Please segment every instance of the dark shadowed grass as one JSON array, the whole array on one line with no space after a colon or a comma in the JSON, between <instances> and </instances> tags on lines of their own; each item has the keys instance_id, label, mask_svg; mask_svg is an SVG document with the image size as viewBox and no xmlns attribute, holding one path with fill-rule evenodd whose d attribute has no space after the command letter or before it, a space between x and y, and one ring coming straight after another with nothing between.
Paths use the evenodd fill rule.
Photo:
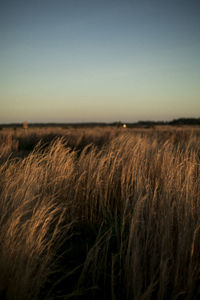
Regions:
<instances>
[{"instance_id":1,"label":"dark shadowed grass","mask_svg":"<svg viewBox=\"0 0 200 300\"><path fill-rule=\"evenodd\" d=\"M19 138L31 139L33 132L28 133L27 138L20 133L15 137L10 138L3 129L2 160L0 182L0 294L3 299L161 299L199 299L200 295L199 283L200 275L200 159L199 130L182 129L173 131L172 129L140 130L107 129L70 130L62 133L58 132L59 137L55 139L56 133L36 131L33 144L46 136L52 135L48 142L42 142L32 151L27 151L20 160ZM16 140L19 144L14 147Z\"/></svg>"}]
</instances>

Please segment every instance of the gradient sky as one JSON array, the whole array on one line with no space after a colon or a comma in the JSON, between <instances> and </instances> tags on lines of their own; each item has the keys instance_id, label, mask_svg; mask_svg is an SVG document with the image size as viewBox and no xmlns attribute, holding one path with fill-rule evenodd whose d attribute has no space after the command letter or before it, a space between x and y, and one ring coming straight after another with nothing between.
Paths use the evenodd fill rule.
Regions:
<instances>
[{"instance_id":1,"label":"gradient sky","mask_svg":"<svg viewBox=\"0 0 200 300\"><path fill-rule=\"evenodd\" d=\"M0 123L9 122L56 122L115 121L134 122L140 120L169 120L181 117L200 117L200 0L195 0L120 0L22 0L0 0Z\"/></svg>"}]
</instances>

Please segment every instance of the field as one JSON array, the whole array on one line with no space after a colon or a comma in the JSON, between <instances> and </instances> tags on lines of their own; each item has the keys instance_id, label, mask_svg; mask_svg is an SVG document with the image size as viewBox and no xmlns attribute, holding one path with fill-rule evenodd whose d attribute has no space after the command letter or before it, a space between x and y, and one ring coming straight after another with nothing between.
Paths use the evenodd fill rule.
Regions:
<instances>
[{"instance_id":1,"label":"field","mask_svg":"<svg viewBox=\"0 0 200 300\"><path fill-rule=\"evenodd\" d=\"M0 299L19 300L52 299L153 299L200 299L200 127L179 127L162 126L151 128L64 128L35 128L23 129L5 128L0 131L0 285Z\"/></svg>"}]
</instances>

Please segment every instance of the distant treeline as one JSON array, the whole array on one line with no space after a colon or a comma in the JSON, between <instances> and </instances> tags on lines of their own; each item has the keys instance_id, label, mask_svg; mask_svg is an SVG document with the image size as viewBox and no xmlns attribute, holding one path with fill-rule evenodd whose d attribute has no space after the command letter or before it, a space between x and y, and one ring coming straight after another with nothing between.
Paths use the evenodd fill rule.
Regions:
<instances>
[{"instance_id":1,"label":"distant treeline","mask_svg":"<svg viewBox=\"0 0 200 300\"><path fill-rule=\"evenodd\" d=\"M189 125L200 125L200 118L178 118L180 119L175 119L171 121L151 121L147 120L145 121L140 121L133 123L126 123L127 127L152 127L158 125L172 125L176 126ZM118 122L107 123L101 122L94 122L74 123L29 123L28 126L33 127L58 127L56 126L69 128L70 127L76 128L85 127L93 127L97 126L101 127L110 126L117 127L121 127L124 123L120 121L116 121ZM0 128L11 127L15 128L24 126L23 125L23 123L12 123L8 124L0 124Z\"/></svg>"},{"instance_id":2,"label":"distant treeline","mask_svg":"<svg viewBox=\"0 0 200 300\"><path fill-rule=\"evenodd\" d=\"M200 118L178 118L180 119L175 119L171 121L139 121L136 123L130 125L136 125L136 126L140 125L147 126L164 125L173 125L177 126L186 125L200 125Z\"/></svg>"}]
</instances>

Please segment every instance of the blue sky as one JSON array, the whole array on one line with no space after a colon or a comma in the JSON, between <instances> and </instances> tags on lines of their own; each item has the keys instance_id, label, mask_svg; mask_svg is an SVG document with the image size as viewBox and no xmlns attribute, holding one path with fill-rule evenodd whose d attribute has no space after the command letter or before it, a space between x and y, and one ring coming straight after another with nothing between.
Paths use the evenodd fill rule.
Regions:
<instances>
[{"instance_id":1,"label":"blue sky","mask_svg":"<svg viewBox=\"0 0 200 300\"><path fill-rule=\"evenodd\" d=\"M127 122L134 122L138 120L169 120L180 117L200 117L200 1L196 0L139 0L135 1L119 0L106 1L88 0L39 0L0 1L0 123L9 122L21 122L25 120L32 122L71 122L104 121L109 122L119 120Z\"/></svg>"}]
</instances>

